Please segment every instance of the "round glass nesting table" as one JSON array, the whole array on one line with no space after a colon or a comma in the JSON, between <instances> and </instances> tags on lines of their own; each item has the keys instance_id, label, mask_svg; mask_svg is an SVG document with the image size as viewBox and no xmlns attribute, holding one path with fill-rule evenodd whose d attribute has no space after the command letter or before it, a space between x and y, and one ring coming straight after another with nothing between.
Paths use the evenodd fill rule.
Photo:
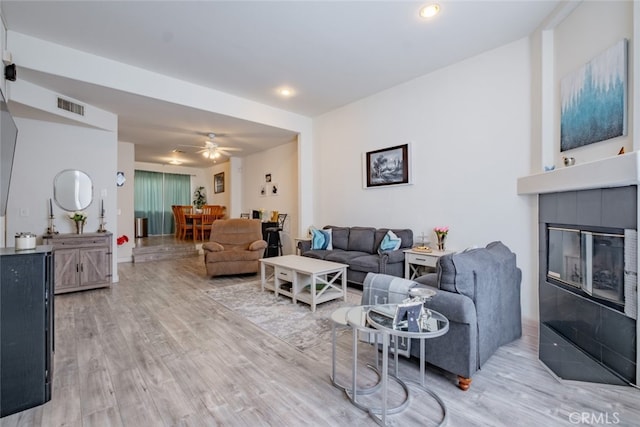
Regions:
<instances>
[{"instance_id":1,"label":"round glass nesting table","mask_svg":"<svg viewBox=\"0 0 640 427\"><path fill-rule=\"evenodd\" d=\"M425 386L425 340L446 334L449 328L449 322L443 314L428 309L426 316L420 318L418 330L407 331L406 322L394 322L394 315L397 305L393 304L386 305L346 307L336 310L331 317L333 323L332 336L333 341L332 358L332 373L331 380L333 385L343 390L354 405L368 412L373 419L380 425L387 425L387 415L403 411L409 404L409 389L405 382L410 379L400 379L398 375L398 342L400 338L420 340L420 382L415 382L419 387L433 397L442 409L443 416L438 426L446 425L447 413L445 404L435 392ZM335 330L337 326L350 327L353 332L352 381L351 388L336 383L335 357L336 339ZM378 352L376 351L375 368L370 365L366 366L378 373L378 381L374 386L357 390L357 368L358 342L363 334L368 335L370 339L365 341L369 343L373 342L376 346L380 345L382 352L382 366L379 372ZM389 378L397 382L403 389L405 393L405 399L397 406L388 408L388 384ZM379 390L382 394L382 403L380 407L364 405L357 400L358 396L364 394L370 394ZM389 349L392 338L394 343L395 375L389 373Z\"/></svg>"}]
</instances>

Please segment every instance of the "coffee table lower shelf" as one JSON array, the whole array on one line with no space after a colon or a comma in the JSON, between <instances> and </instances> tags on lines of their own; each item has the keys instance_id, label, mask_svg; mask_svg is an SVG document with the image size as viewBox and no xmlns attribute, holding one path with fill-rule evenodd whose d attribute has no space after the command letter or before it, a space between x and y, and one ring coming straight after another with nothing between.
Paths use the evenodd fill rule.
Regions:
<instances>
[{"instance_id":1,"label":"coffee table lower shelf","mask_svg":"<svg viewBox=\"0 0 640 427\"><path fill-rule=\"evenodd\" d=\"M301 301L310 305L312 311L315 311L316 305L325 302L342 298L346 301L347 293L346 282L346 269L349 265L294 255L285 255L287 256L265 258L260 260L261 272L261 286L263 291L266 289L274 291L276 296L281 294L291 298L293 303ZM267 276L267 267L274 268L271 276Z\"/></svg>"}]
</instances>

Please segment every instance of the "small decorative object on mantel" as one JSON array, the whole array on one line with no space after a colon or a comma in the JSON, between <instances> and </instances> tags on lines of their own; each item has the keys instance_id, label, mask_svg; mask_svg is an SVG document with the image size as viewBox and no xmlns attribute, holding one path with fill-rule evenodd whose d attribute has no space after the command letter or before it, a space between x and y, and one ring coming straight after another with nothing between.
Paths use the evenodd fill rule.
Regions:
<instances>
[{"instance_id":1,"label":"small decorative object on mantel","mask_svg":"<svg viewBox=\"0 0 640 427\"><path fill-rule=\"evenodd\" d=\"M440 252L445 250L445 239L447 235L449 230L449 226L441 226L433 228L436 235L437 239L437 248Z\"/></svg>"},{"instance_id":2,"label":"small decorative object on mantel","mask_svg":"<svg viewBox=\"0 0 640 427\"><path fill-rule=\"evenodd\" d=\"M575 164L575 158L573 157L564 157L563 155L563 161L565 166L571 166Z\"/></svg>"},{"instance_id":3,"label":"small decorative object on mantel","mask_svg":"<svg viewBox=\"0 0 640 427\"><path fill-rule=\"evenodd\" d=\"M552 166L544 166L544 168L545 172L552 171L555 169L555 165L550 165Z\"/></svg>"},{"instance_id":4,"label":"small decorative object on mantel","mask_svg":"<svg viewBox=\"0 0 640 427\"><path fill-rule=\"evenodd\" d=\"M620 155L625 154L625 150L624 146L619 150L618 155Z\"/></svg>"},{"instance_id":5,"label":"small decorative object on mantel","mask_svg":"<svg viewBox=\"0 0 640 427\"><path fill-rule=\"evenodd\" d=\"M85 212L81 211L77 211L69 215L69 218L74 221L76 228L76 234L82 234L83 232L85 222L87 218L87 214Z\"/></svg>"}]
</instances>

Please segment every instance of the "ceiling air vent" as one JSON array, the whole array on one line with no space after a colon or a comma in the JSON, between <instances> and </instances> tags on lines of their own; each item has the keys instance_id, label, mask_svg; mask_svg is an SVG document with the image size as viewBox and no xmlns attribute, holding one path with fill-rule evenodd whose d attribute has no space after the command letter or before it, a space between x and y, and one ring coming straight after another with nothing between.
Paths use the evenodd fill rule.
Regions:
<instances>
[{"instance_id":1,"label":"ceiling air vent","mask_svg":"<svg viewBox=\"0 0 640 427\"><path fill-rule=\"evenodd\" d=\"M65 99L58 97L58 108L83 116L84 116L84 106Z\"/></svg>"}]
</instances>

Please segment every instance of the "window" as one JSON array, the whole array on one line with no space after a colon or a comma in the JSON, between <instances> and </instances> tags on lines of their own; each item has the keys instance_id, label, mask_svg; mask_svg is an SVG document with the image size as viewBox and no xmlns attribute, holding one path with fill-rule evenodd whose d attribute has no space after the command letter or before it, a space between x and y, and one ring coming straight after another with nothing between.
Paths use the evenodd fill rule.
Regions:
<instances>
[{"instance_id":1,"label":"window","mask_svg":"<svg viewBox=\"0 0 640 427\"><path fill-rule=\"evenodd\" d=\"M136 218L144 217L148 218L148 231L150 235L157 235L172 234L175 229L174 219L171 208L172 205L190 205L190 176L186 175L136 170L134 178L134 208Z\"/></svg>"}]
</instances>

